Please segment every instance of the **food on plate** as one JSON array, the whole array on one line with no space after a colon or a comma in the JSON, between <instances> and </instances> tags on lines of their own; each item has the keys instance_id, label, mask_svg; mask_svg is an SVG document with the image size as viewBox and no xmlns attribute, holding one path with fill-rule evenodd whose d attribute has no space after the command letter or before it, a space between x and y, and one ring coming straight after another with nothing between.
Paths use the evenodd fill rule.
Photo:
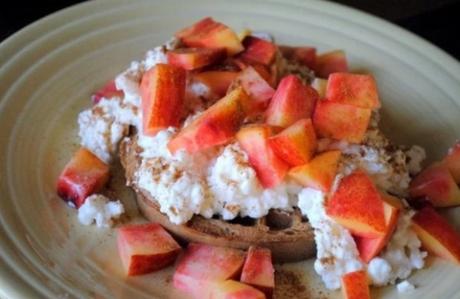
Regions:
<instances>
[{"instance_id":1,"label":"food on plate","mask_svg":"<svg viewBox=\"0 0 460 299\"><path fill-rule=\"evenodd\" d=\"M371 74L354 74L343 50L320 52L312 46L279 46L270 35L245 30L239 35L226 25L208 17L177 32L172 40L147 52L144 60L132 62L128 68L92 95L93 106L78 115L81 146L58 178L57 193L76 207L81 224L95 224L99 227L118 226L118 244L121 261L127 275L139 275L162 269L175 261L181 251L176 239L186 246L175 265L173 286L194 298L269 298L276 292L274 263L299 261L315 256L314 269L329 290L342 289L345 298L370 298L369 285L377 287L395 284L401 292L416 288L407 280L414 271L425 267L426 250L457 264L460 260L460 235L434 208L460 205L460 146L457 142L443 159L422 170L425 151L419 146L406 147L393 144L379 129L379 110L384 102L379 96L378 79ZM139 208L150 224L128 224L129 218L120 218L124 211L121 201L108 200L114 196L103 188L109 178L109 167L118 157L124 169L127 185L133 188Z\"/></svg>"}]
</instances>

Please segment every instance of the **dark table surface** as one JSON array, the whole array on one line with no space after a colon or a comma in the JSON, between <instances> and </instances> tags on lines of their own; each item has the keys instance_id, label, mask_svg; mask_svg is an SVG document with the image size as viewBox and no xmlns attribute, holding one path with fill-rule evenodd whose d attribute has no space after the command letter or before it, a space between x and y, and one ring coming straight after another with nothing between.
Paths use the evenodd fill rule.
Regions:
<instances>
[{"instance_id":1,"label":"dark table surface","mask_svg":"<svg viewBox=\"0 0 460 299\"><path fill-rule=\"evenodd\" d=\"M389 21L397 24L411 31L424 38L443 49L460 61L460 39L458 35L458 28L460 28L460 0L387 0L383 1L365 0L338 0L337 2L362 10L381 17ZM0 42L16 31L40 18L58 10L83 1L81 0L52 0L30 1L22 1L16 0L7 5L3 4L0 10Z\"/></svg>"}]
</instances>

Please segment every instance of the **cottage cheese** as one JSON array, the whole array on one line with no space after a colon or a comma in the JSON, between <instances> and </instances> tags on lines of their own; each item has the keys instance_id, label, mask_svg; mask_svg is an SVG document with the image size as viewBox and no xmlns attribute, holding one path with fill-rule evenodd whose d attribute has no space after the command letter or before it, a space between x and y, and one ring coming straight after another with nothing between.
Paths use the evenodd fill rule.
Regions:
<instances>
[{"instance_id":1,"label":"cottage cheese","mask_svg":"<svg viewBox=\"0 0 460 299\"><path fill-rule=\"evenodd\" d=\"M106 197L97 193L86 198L84 203L78 210L78 218L80 223L84 225L90 225L95 223L97 227L103 228L111 227L113 224L113 219L119 218L124 212L124 207L120 201L111 201Z\"/></svg>"},{"instance_id":2,"label":"cottage cheese","mask_svg":"<svg viewBox=\"0 0 460 299\"><path fill-rule=\"evenodd\" d=\"M364 266L360 259L355 243L349 231L344 228L335 222L326 215L324 205L325 195L320 191L309 188L305 188L300 192L298 205L302 213L307 216L311 225L314 229L315 239L317 251L317 258L314 264L315 271L320 275L325 285L329 289L339 289L341 284L340 281L341 276L347 273L363 269Z\"/></svg>"},{"instance_id":3,"label":"cottage cheese","mask_svg":"<svg viewBox=\"0 0 460 299\"><path fill-rule=\"evenodd\" d=\"M397 289L399 293L404 293L413 292L411 291L415 290L415 286L408 281L406 280L404 280L396 285Z\"/></svg>"}]
</instances>

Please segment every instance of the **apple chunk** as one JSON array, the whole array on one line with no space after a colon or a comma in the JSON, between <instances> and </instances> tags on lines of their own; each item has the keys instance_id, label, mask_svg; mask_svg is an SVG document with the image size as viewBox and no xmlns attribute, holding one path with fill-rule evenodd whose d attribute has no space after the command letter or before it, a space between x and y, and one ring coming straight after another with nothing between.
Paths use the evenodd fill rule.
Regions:
<instances>
[{"instance_id":1,"label":"apple chunk","mask_svg":"<svg viewBox=\"0 0 460 299\"><path fill-rule=\"evenodd\" d=\"M341 155L341 151L330 151L319 154L309 162L306 164L292 168L289 172L289 176L305 187L309 187L320 190L324 192L329 192L337 172L338 165Z\"/></svg>"},{"instance_id":2,"label":"apple chunk","mask_svg":"<svg viewBox=\"0 0 460 299\"><path fill-rule=\"evenodd\" d=\"M186 80L186 73L184 69L175 66L164 64L157 64L155 67L146 72L143 76L140 87L142 103L142 112L143 130L144 134L152 136L161 130L171 126L175 127L179 126L184 103Z\"/></svg>"},{"instance_id":3,"label":"apple chunk","mask_svg":"<svg viewBox=\"0 0 460 299\"><path fill-rule=\"evenodd\" d=\"M344 140L353 143L360 143L363 139L370 121L371 114L371 110L350 105L333 102L325 100L322 100L317 103L313 117L313 121L317 134L321 137L331 138L340 140Z\"/></svg>"},{"instance_id":4,"label":"apple chunk","mask_svg":"<svg viewBox=\"0 0 460 299\"><path fill-rule=\"evenodd\" d=\"M209 287L213 289L210 292L210 296L207 298L214 299L266 299L265 295L260 291L250 286L243 283L232 280L227 280L225 281L221 281L212 283ZM204 297L199 297L199 299L206 298Z\"/></svg>"},{"instance_id":5,"label":"apple chunk","mask_svg":"<svg viewBox=\"0 0 460 299\"><path fill-rule=\"evenodd\" d=\"M287 164L276 155L269 145L268 139L273 135L273 128L267 125L251 125L242 128L236 135L238 141L243 150L247 153L249 162L254 169L262 185L266 188L271 188L281 183L287 172L289 167Z\"/></svg>"},{"instance_id":6,"label":"apple chunk","mask_svg":"<svg viewBox=\"0 0 460 299\"><path fill-rule=\"evenodd\" d=\"M325 79L317 78L315 78L311 84L312 87L317 91L320 98L321 99L325 98L326 94L327 82L329 82Z\"/></svg>"},{"instance_id":7,"label":"apple chunk","mask_svg":"<svg viewBox=\"0 0 460 299\"><path fill-rule=\"evenodd\" d=\"M270 146L277 155L291 166L298 166L307 163L313 156L315 152L317 143L316 136L311 120L312 119L301 119L276 135L269 138L269 142Z\"/></svg>"},{"instance_id":8,"label":"apple chunk","mask_svg":"<svg viewBox=\"0 0 460 299\"><path fill-rule=\"evenodd\" d=\"M88 150L84 148L80 148L74 155L64 168L59 177L57 183L57 194L63 199L68 202L70 202L78 208L82 205L88 196L101 190L107 182L109 178L109 166L102 161Z\"/></svg>"},{"instance_id":9,"label":"apple chunk","mask_svg":"<svg viewBox=\"0 0 460 299\"><path fill-rule=\"evenodd\" d=\"M158 224L154 223L145 224L129 225L118 229L117 234L117 241L119 253L127 276L140 275L159 270L173 263L179 253L181 248L166 230Z\"/></svg>"},{"instance_id":10,"label":"apple chunk","mask_svg":"<svg viewBox=\"0 0 460 299\"><path fill-rule=\"evenodd\" d=\"M326 213L337 222L346 228L350 230L352 234L363 237L380 237L384 236L387 230L388 220L391 215L392 206L381 199L381 195L370 178L365 172L358 170L347 176L342 179L337 189L328 200L326 206Z\"/></svg>"},{"instance_id":11,"label":"apple chunk","mask_svg":"<svg viewBox=\"0 0 460 299\"><path fill-rule=\"evenodd\" d=\"M207 17L194 24L176 33L175 36L184 44L188 47L209 48L225 48L229 56L230 56L242 51L244 48L239 39L236 33L232 31L229 27L221 23L217 22L209 17Z\"/></svg>"},{"instance_id":12,"label":"apple chunk","mask_svg":"<svg viewBox=\"0 0 460 299\"><path fill-rule=\"evenodd\" d=\"M234 80L238 76L239 72L231 71L203 71L205 72L195 73L191 74L191 82L198 82L202 84L208 88L211 95L217 98L221 98L225 96L229 87Z\"/></svg>"},{"instance_id":13,"label":"apple chunk","mask_svg":"<svg viewBox=\"0 0 460 299\"><path fill-rule=\"evenodd\" d=\"M273 290L275 286L274 273L274 266L273 268L271 253L269 249L253 247L250 247L248 251L246 259L243 268L240 281L244 283L248 284L260 290L265 294L267 298L272 298Z\"/></svg>"},{"instance_id":14,"label":"apple chunk","mask_svg":"<svg viewBox=\"0 0 460 299\"><path fill-rule=\"evenodd\" d=\"M224 49L217 49L195 48L180 48L167 52L168 63L175 66L181 67L187 70L192 70L200 68L214 63L224 58L226 54Z\"/></svg>"},{"instance_id":15,"label":"apple chunk","mask_svg":"<svg viewBox=\"0 0 460 299\"><path fill-rule=\"evenodd\" d=\"M122 98L124 95L123 91L116 88L115 81L113 80L109 80L103 87L92 94L91 99L93 103L93 104L97 104L102 98L109 98L118 97Z\"/></svg>"},{"instance_id":16,"label":"apple chunk","mask_svg":"<svg viewBox=\"0 0 460 299\"><path fill-rule=\"evenodd\" d=\"M266 122L271 125L286 128L298 120L304 118L311 118L316 102L318 99L318 93L310 86L304 85L298 77L294 75L288 75L281 80L266 112Z\"/></svg>"},{"instance_id":17,"label":"apple chunk","mask_svg":"<svg viewBox=\"0 0 460 299\"><path fill-rule=\"evenodd\" d=\"M187 152L192 153L209 148L213 146L224 144L234 137L244 119L244 114L241 103L248 97L242 88L237 88L218 101L210 107L202 114L190 124L182 129L168 144L168 149L173 153L184 148Z\"/></svg>"},{"instance_id":18,"label":"apple chunk","mask_svg":"<svg viewBox=\"0 0 460 299\"><path fill-rule=\"evenodd\" d=\"M460 234L440 215L431 207L425 207L414 215L412 219L412 227L422 242L424 248L438 256L460 265Z\"/></svg>"},{"instance_id":19,"label":"apple chunk","mask_svg":"<svg viewBox=\"0 0 460 299\"><path fill-rule=\"evenodd\" d=\"M247 36L243 41L243 45L245 49L239 56L244 60L251 62L259 63L264 65L268 65L274 60L277 49L276 45L271 42L252 36Z\"/></svg>"},{"instance_id":20,"label":"apple chunk","mask_svg":"<svg viewBox=\"0 0 460 299\"><path fill-rule=\"evenodd\" d=\"M460 183L460 141L458 141L454 146L450 148L447 154L444 158L442 162L446 165L452 175L454 179L457 184Z\"/></svg>"},{"instance_id":21,"label":"apple chunk","mask_svg":"<svg viewBox=\"0 0 460 299\"><path fill-rule=\"evenodd\" d=\"M363 270L359 270L361 271L350 272L346 274L341 277L342 292L344 299L371 299L370 295L369 282L366 272Z\"/></svg>"},{"instance_id":22,"label":"apple chunk","mask_svg":"<svg viewBox=\"0 0 460 299\"><path fill-rule=\"evenodd\" d=\"M381 107L380 103L375 80L372 75L367 75L344 73L334 73L329 76L327 83L326 96L327 100L355 106L363 108L375 109Z\"/></svg>"},{"instance_id":23,"label":"apple chunk","mask_svg":"<svg viewBox=\"0 0 460 299\"><path fill-rule=\"evenodd\" d=\"M413 198L426 197L435 207L447 207L460 205L460 190L450 172L446 164L442 163L435 163L420 173L411 181L409 191L411 197Z\"/></svg>"},{"instance_id":24,"label":"apple chunk","mask_svg":"<svg viewBox=\"0 0 460 299\"><path fill-rule=\"evenodd\" d=\"M244 261L245 255L243 251L235 249L213 246L204 244L190 243L184 253L178 261L176 269L173 278L173 286L197 298L209 298L209 291L212 290L213 283L230 279L239 278Z\"/></svg>"},{"instance_id":25,"label":"apple chunk","mask_svg":"<svg viewBox=\"0 0 460 299\"><path fill-rule=\"evenodd\" d=\"M288 59L292 59L310 68L311 69L315 69L316 63L316 48L306 46L300 47L280 46L280 50L284 57Z\"/></svg>"},{"instance_id":26,"label":"apple chunk","mask_svg":"<svg viewBox=\"0 0 460 299\"><path fill-rule=\"evenodd\" d=\"M348 72L348 65L344 50L336 50L330 52L324 53L316 57L316 64L314 69L317 76L321 78L327 79L330 74L338 72Z\"/></svg>"}]
</instances>

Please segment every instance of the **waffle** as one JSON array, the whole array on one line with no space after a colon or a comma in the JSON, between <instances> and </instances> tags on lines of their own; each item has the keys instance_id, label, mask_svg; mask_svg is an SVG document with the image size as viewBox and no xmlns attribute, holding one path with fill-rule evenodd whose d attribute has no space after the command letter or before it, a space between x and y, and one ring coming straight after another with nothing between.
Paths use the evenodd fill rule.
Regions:
<instances>
[{"instance_id":1,"label":"waffle","mask_svg":"<svg viewBox=\"0 0 460 299\"><path fill-rule=\"evenodd\" d=\"M299 210L289 212L278 210L271 210L267 216L257 219L247 217L226 221L216 218L207 219L197 214L185 224L177 225L170 222L167 216L160 212L160 208L156 201L149 193L136 185L134 175L139 167L141 162L139 155L140 150L136 141L137 137L133 136L122 141L119 151L121 163L125 170L127 185L133 188L136 194L138 206L141 212L148 220L159 223L172 233L175 237L184 242L196 242L219 246L246 249L252 245L262 246L271 250L275 262L293 262L306 259L314 255L315 249L313 230L307 220L303 218Z\"/></svg>"}]
</instances>

